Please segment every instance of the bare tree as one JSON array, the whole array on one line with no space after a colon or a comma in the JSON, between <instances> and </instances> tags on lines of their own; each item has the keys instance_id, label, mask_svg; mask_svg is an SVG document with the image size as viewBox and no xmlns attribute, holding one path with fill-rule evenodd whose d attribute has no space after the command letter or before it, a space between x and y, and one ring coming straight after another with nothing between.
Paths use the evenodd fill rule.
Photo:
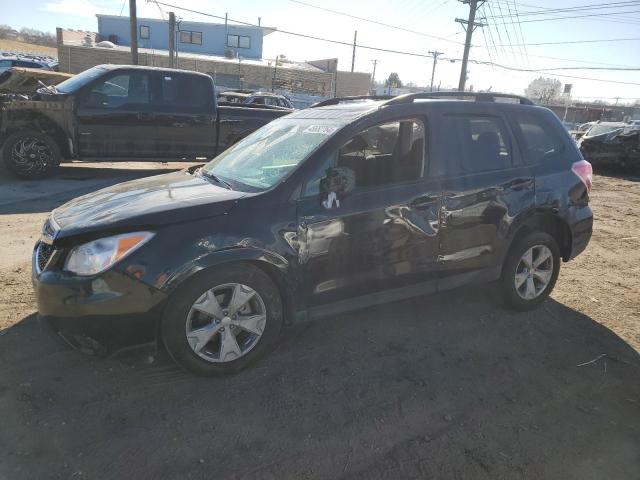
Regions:
<instances>
[{"instance_id":1,"label":"bare tree","mask_svg":"<svg viewBox=\"0 0 640 480\"><path fill-rule=\"evenodd\" d=\"M529 98L540 104L548 104L559 97L562 85L560 81L555 79L542 77L538 77L529 84L524 93Z\"/></svg>"}]
</instances>

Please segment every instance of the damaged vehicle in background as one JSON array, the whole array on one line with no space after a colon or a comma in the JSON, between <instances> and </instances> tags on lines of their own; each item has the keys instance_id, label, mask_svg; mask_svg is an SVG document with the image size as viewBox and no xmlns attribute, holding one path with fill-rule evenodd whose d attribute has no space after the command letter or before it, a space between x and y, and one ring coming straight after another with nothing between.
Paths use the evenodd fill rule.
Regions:
<instances>
[{"instance_id":1,"label":"damaged vehicle in background","mask_svg":"<svg viewBox=\"0 0 640 480\"><path fill-rule=\"evenodd\" d=\"M289 99L282 95L268 92L255 92L248 90L228 90L218 94L218 100L219 104L224 105L242 104L243 105L258 105L279 108L284 108L292 110L295 108Z\"/></svg>"},{"instance_id":2,"label":"damaged vehicle in background","mask_svg":"<svg viewBox=\"0 0 640 480\"><path fill-rule=\"evenodd\" d=\"M640 173L640 125L632 123L616 122L598 122L593 125L577 142L581 152L585 159L589 161L595 169L614 170L631 173Z\"/></svg>"},{"instance_id":3,"label":"damaged vehicle in background","mask_svg":"<svg viewBox=\"0 0 640 480\"><path fill-rule=\"evenodd\" d=\"M100 65L87 70L56 85L39 88L36 94L26 99L16 99L3 104L0 113L0 153L8 171L23 179L40 179L50 176L62 162L75 159L96 161L141 160L167 161L213 157L260 127L279 117L290 113L288 109L249 108L243 105L229 106L218 106L212 77L205 74L190 71L138 66L114 65Z\"/></svg>"}]
</instances>

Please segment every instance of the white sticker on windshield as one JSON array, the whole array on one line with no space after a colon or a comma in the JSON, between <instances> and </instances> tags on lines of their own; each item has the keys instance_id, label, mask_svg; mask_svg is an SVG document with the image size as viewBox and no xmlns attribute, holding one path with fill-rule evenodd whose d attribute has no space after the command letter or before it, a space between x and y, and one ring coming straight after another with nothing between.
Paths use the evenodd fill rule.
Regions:
<instances>
[{"instance_id":1,"label":"white sticker on windshield","mask_svg":"<svg viewBox=\"0 0 640 480\"><path fill-rule=\"evenodd\" d=\"M325 135L329 135L333 133L338 129L334 126L324 125L311 125L304 130L303 133L308 133Z\"/></svg>"}]
</instances>

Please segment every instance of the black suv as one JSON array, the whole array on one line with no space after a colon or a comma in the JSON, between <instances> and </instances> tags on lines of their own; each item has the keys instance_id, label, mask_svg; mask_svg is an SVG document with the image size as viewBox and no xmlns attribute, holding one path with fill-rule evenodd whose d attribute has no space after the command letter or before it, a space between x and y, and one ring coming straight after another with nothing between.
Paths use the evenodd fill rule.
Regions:
<instances>
[{"instance_id":1,"label":"black suv","mask_svg":"<svg viewBox=\"0 0 640 480\"><path fill-rule=\"evenodd\" d=\"M592 171L554 113L523 98L494 94L451 94L410 94L383 101L372 99L330 100L268 123L204 166L121 184L78 198L53 211L33 252L33 279L40 313L67 342L82 350L100 353L161 338L171 356L185 368L203 374L236 372L272 348L284 324L480 282L496 281L508 305L523 311L539 305L553 289L561 265L584 250L592 233L592 213L588 205Z\"/></svg>"}]
</instances>

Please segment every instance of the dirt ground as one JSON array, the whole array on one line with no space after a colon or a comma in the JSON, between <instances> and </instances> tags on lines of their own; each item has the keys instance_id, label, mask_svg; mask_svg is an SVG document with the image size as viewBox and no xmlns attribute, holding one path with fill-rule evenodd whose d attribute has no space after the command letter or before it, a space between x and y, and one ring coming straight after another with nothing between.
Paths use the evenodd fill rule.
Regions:
<instances>
[{"instance_id":1,"label":"dirt ground","mask_svg":"<svg viewBox=\"0 0 640 480\"><path fill-rule=\"evenodd\" d=\"M591 202L596 218L594 236L585 254L563 266L553 297L534 312L516 314L504 310L493 301L490 288L465 289L401 302L288 328L275 352L254 367L238 375L221 379L202 379L182 372L160 351L153 360L139 352L104 360L83 356L56 342L37 322L30 282L30 253L48 211L68 199L109 184L182 166L155 164L75 164L49 182L18 182L0 178L0 479L137 478L144 479L289 478L397 479L401 478L544 479L640 479L640 179L597 176Z\"/></svg>"},{"instance_id":2,"label":"dirt ground","mask_svg":"<svg viewBox=\"0 0 640 480\"><path fill-rule=\"evenodd\" d=\"M50 47L23 42L21 41L5 39L0 39L0 51L4 50L13 52L28 53L38 55L49 55L57 58L57 49L54 47Z\"/></svg>"}]
</instances>

